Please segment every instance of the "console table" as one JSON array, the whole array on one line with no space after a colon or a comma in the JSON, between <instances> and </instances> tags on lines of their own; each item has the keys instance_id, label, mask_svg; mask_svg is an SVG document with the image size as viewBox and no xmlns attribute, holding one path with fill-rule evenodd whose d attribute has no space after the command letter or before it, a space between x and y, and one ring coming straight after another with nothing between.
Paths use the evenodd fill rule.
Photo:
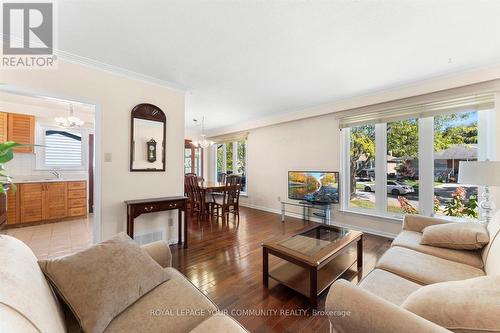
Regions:
<instances>
[{"instance_id":1,"label":"console table","mask_svg":"<svg viewBox=\"0 0 500 333\"><path fill-rule=\"evenodd\" d=\"M127 208L127 233L132 239L134 235L134 224L135 218L143 214L148 213L173 210L178 209L178 243L181 244L182 242L185 249L188 245L187 222L187 197L181 196L173 196L175 197L152 198L148 199L130 200L125 201ZM182 240L182 229L184 232L184 243ZM184 220L182 217L184 211Z\"/></svg>"}]
</instances>

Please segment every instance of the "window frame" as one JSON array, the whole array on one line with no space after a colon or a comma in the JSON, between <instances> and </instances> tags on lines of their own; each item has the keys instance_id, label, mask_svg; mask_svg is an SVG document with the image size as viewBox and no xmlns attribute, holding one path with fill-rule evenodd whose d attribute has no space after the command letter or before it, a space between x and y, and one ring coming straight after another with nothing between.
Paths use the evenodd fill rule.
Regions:
<instances>
[{"instance_id":1,"label":"window frame","mask_svg":"<svg viewBox=\"0 0 500 333\"><path fill-rule=\"evenodd\" d=\"M375 123L375 209L358 208L349 206L350 198L350 134L350 127L344 128L340 131L341 149L341 180L347 186L343 186L340 207L343 212L352 213L382 218L389 222L401 222L405 213L392 213L387 210L387 195L386 191L387 177L387 163L386 159L387 147L387 122ZM434 115L430 116L414 117L418 119L418 131L419 177L419 215L434 216L433 200L434 196ZM488 142L495 133L494 123L495 108L487 110L477 110L478 119L477 123L478 131L478 160L494 159L494 150ZM481 186L477 190L482 191Z\"/></svg>"},{"instance_id":2,"label":"window frame","mask_svg":"<svg viewBox=\"0 0 500 333\"><path fill-rule=\"evenodd\" d=\"M47 165L45 158L46 157L45 150L45 132L49 130L54 130L58 131L65 130L53 125L47 124L42 124L38 123L36 126L36 138L35 143L40 146L35 146L35 152L36 156L35 161L35 170L51 170L84 171L88 170L88 147L89 143L88 138L89 134L95 133L92 129L81 128L67 129L68 131L80 133L81 137L81 160L82 162L80 166Z\"/></svg>"},{"instance_id":3,"label":"window frame","mask_svg":"<svg viewBox=\"0 0 500 333\"><path fill-rule=\"evenodd\" d=\"M213 145L212 154L214 156L213 161L214 172L213 179L217 180L218 172L217 166L218 162L217 146L222 144L222 156L223 160L222 167L223 165L222 172L227 172L227 145L231 143L232 147L233 161L232 170L229 170L234 174L238 174L238 163L234 161L234 156L238 157L238 142L244 139L245 145L245 181L246 187L245 191L242 191L241 194L247 196L248 194L248 141L246 138L242 139L226 142L221 143L217 143Z\"/></svg>"}]
</instances>

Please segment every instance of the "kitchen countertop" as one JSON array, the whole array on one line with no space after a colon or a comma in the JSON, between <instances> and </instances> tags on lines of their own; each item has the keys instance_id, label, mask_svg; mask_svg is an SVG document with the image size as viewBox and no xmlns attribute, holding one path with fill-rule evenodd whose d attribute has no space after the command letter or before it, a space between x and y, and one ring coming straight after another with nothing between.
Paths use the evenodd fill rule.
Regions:
<instances>
[{"instance_id":1,"label":"kitchen countertop","mask_svg":"<svg viewBox=\"0 0 500 333\"><path fill-rule=\"evenodd\" d=\"M62 182L83 181L87 181L86 179L70 178L54 178L56 177L48 178L50 177L44 178L38 178L18 177L12 177L12 179L15 184L24 183L39 183L44 182L42 183L51 182Z\"/></svg>"}]
</instances>

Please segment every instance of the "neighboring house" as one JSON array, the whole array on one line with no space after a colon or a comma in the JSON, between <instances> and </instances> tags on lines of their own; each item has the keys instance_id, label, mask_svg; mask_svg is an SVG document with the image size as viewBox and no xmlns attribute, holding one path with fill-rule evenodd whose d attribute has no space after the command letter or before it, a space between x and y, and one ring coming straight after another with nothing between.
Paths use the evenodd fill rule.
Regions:
<instances>
[{"instance_id":1,"label":"neighboring house","mask_svg":"<svg viewBox=\"0 0 500 333\"><path fill-rule=\"evenodd\" d=\"M434 168L435 178L442 181L452 182L456 182L456 178L458 175L460 161L466 161L477 160L478 152L478 144L452 144L449 148L437 151L434 154Z\"/></svg>"}]
</instances>

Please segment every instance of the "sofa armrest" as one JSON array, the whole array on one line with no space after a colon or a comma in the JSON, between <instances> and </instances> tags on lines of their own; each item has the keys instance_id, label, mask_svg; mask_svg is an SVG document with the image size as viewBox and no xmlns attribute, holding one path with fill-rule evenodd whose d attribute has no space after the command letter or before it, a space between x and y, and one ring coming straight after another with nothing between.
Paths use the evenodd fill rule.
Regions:
<instances>
[{"instance_id":1,"label":"sofa armrest","mask_svg":"<svg viewBox=\"0 0 500 333\"><path fill-rule=\"evenodd\" d=\"M448 220L438 218L416 215L409 214L405 216L403 222L403 230L406 230L418 232L422 232L425 227L439 224L450 223L450 221Z\"/></svg>"},{"instance_id":2,"label":"sofa armrest","mask_svg":"<svg viewBox=\"0 0 500 333\"><path fill-rule=\"evenodd\" d=\"M326 300L325 309L330 321L333 332L340 333L359 333L363 332L378 333L419 333L423 332L432 333L451 333L450 331L391 303L345 280L338 280L331 287Z\"/></svg>"},{"instance_id":3,"label":"sofa armrest","mask_svg":"<svg viewBox=\"0 0 500 333\"><path fill-rule=\"evenodd\" d=\"M172 266L172 255L168 243L165 241L157 241L141 246L142 250L143 249L159 264L164 268Z\"/></svg>"}]
</instances>

